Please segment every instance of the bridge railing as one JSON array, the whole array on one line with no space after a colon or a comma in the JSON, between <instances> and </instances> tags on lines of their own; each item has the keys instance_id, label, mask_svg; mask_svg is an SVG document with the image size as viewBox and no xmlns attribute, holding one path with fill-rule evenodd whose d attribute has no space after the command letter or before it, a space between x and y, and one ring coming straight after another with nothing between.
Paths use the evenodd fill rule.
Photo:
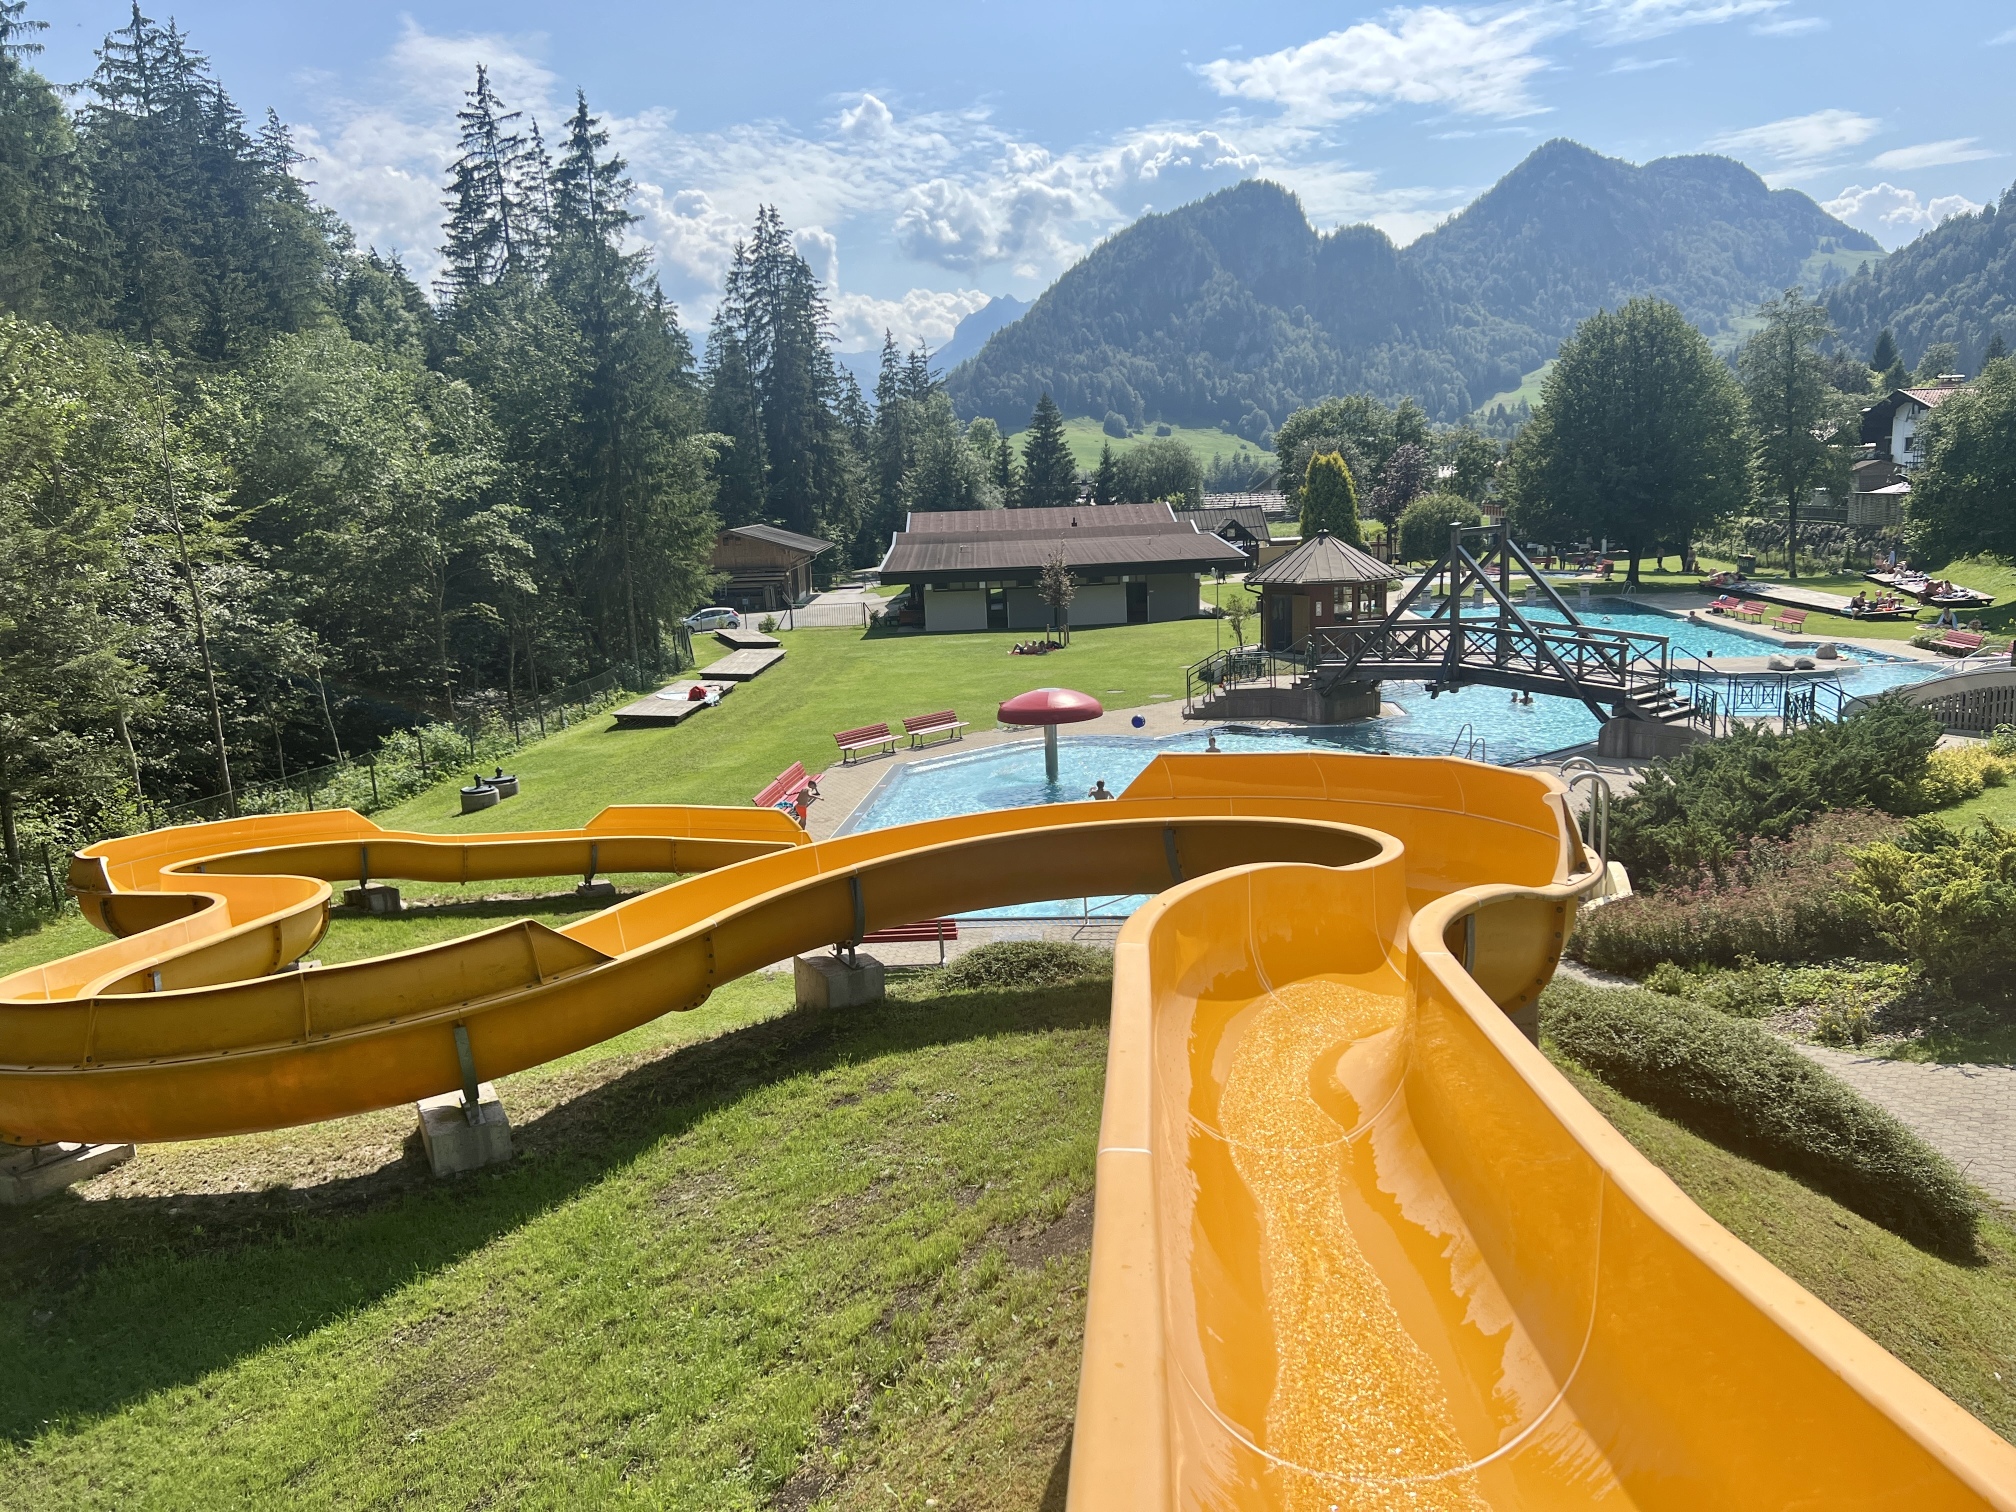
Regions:
<instances>
[{"instance_id":1,"label":"bridge railing","mask_svg":"<svg viewBox=\"0 0 2016 1512\"><path fill-rule=\"evenodd\" d=\"M1320 663L1412 664L1427 672L1447 664L1545 676L1567 675L1571 681L1606 692L1646 691L1667 683L1670 672L1670 644L1667 637L1589 627L1489 619L1452 621L1440 619L1400 623L1369 623L1322 627L1312 632L1312 646Z\"/></svg>"}]
</instances>

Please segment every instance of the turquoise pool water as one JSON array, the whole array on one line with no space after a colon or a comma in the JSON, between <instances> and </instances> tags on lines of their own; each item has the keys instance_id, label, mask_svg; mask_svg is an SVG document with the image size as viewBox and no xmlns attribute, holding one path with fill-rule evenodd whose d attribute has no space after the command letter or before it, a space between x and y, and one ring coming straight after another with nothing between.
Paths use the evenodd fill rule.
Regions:
<instances>
[{"instance_id":1,"label":"turquoise pool water","mask_svg":"<svg viewBox=\"0 0 2016 1512\"><path fill-rule=\"evenodd\" d=\"M1097 779L1117 793L1163 752L1202 752L1212 729L1204 728L1163 739L1063 736L1060 741L1060 778L1054 786L1046 780L1041 737L926 760L892 769L842 827L841 834L976 812L1083 799ZM1383 700L1401 710L1397 716L1308 730L1261 730L1222 725L1214 731L1226 753L1318 750L1441 755L1476 741L1475 755L1503 765L1593 741L1599 722L1576 700L1545 696L1517 705L1504 690L1473 686L1431 697L1419 683L1386 683ZM1689 623L1616 599L1597 599L1582 617L1588 624L1669 636L1676 664L1690 657L1759 655L1779 644L1715 623ZM1864 664L1842 675L1843 686L1861 695L1938 673L1939 666L1854 650L1849 655ZM1125 917L1146 900L1141 897L1063 899L988 912L975 918Z\"/></svg>"}]
</instances>

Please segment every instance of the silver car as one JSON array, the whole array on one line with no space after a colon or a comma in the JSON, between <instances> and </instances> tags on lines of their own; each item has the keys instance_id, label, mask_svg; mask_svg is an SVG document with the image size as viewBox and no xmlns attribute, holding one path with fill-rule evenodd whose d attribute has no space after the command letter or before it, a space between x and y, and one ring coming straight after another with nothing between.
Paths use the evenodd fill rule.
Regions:
<instances>
[{"instance_id":1,"label":"silver car","mask_svg":"<svg viewBox=\"0 0 2016 1512\"><path fill-rule=\"evenodd\" d=\"M742 618L735 610L724 607L709 607L696 612L683 622L690 631L710 631L722 629L742 629Z\"/></svg>"}]
</instances>

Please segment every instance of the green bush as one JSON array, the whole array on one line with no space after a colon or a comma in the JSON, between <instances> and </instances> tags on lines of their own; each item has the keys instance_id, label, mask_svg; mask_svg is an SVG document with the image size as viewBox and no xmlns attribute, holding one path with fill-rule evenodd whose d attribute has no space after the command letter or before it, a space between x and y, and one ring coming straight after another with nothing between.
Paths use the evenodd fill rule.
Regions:
<instances>
[{"instance_id":1,"label":"green bush","mask_svg":"<svg viewBox=\"0 0 2016 1512\"><path fill-rule=\"evenodd\" d=\"M1441 557L1448 549L1450 524L1459 521L1466 525L1484 524L1482 513L1473 502L1451 493L1436 492L1421 496L1407 505L1396 521L1400 560L1423 561Z\"/></svg>"},{"instance_id":2,"label":"green bush","mask_svg":"<svg viewBox=\"0 0 2016 1512\"><path fill-rule=\"evenodd\" d=\"M1638 989L1601 989L1558 981L1543 995L1541 1027L1558 1049L1621 1093L1652 1107L1726 1147L1787 1172L1919 1246L1960 1257L1972 1252L1977 1213L1974 1198L1957 1169L1903 1125L1758 1026L1694 1004Z\"/></svg>"},{"instance_id":3,"label":"green bush","mask_svg":"<svg viewBox=\"0 0 2016 1512\"><path fill-rule=\"evenodd\" d=\"M1641 977L1664 961L1686 966L1732 967L1746 958L1769 962L1794 962L1866 955L1872 950L1865 918L1841 899L1854 868L1855 849L1896 836L1901 821L1865 810L1820 815L1782 842L1753 841L1715 876L1628 897L1579 914L1569 950L1576 959L1603 970Z\"/></svg>"},{"instance_id":4,"label":"green bush","mask_svg":"<svg viewBox=\"0 0 2016 1512\"><path fill-rule=\"evenodd\" d=\"M2009 997L2016 960L2016 831L1989 821L1961 832L1928 818L1913 823L1899 839L1858 850L1847 896L1851 916L1885 943L1918 962L1932 979L1968 997Z\"/></svg>"},{"instance_id":5,"label":"green bush","mask_svg":"<svg viewBox=\"0 0 2016 1512\"><path fill-rule=\"evenodd\" d=\"M1001 990L1055 986L1110 977L1113 959L1106 952L1076 944L1052 941L997 941L977 947L955 959L939 973L939 985L947 990Z\"/></svg>"},{"instance_id":6,"label":"green bush","mask_svg":"<svg viewBox=\"0 0 2016 1512\"><path fill-rule=\"evenodd\" d=\"M1722 739L1697 744L1678 757L1653 762L1636 791L1616 802L1610 814L1611 855L1625 864L1640 888L1696 882L1705 874L1719 879L1753 839L1782 840L1823 810L1868 807L1899 815L1922 808L1929 759L1941 732L1936 716L1887 696L1873 701L1839 722L1822 721L1784 734L1742 725Z\"/></svg>"}]
</instances>

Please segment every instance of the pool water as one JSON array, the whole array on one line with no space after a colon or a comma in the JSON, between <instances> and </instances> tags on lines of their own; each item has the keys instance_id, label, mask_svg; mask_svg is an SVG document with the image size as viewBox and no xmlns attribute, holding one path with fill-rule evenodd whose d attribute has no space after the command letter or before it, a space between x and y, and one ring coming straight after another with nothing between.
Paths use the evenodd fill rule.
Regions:
<instances>
[{"instance_id":1,"label":"pool water","mask_svg":"<svg viewBox=\"0 0 2016 1512\"><path fill-rule=\"evenodd\" d=\"M1208 727L1161 739L1062 735L1058 783L1047 782L1041 736L894 767L840 829L843 834L977 812L1083 799L1098 779L1118 794L1160 753L1203 751L1212 732ZM1286 730L1217 727L1219 750L1229 753L1318 750L1443 755L1455 751L1509 765L1594 740L1600 724L1578 700L1538 695L1530 704L1514 703L1506 690L1475 685L1431 697L1417 681L1383 686L1383 701L1398 708L1398 715L1333 727ZM1600 599L1578 617L1595 626L1669 636L1676 666L1695 656L1755 656L1784 646L1724 625L1679 620L1619 599ZM1843 686L1860 695L1939 673L1940 666L1856 650L1848 654L1862 665L1841 675ZM1143 897L1092 898L1020 905L970 916L976 918L1123 918L1147 900Z\"/></svg>"}]
</instances>

